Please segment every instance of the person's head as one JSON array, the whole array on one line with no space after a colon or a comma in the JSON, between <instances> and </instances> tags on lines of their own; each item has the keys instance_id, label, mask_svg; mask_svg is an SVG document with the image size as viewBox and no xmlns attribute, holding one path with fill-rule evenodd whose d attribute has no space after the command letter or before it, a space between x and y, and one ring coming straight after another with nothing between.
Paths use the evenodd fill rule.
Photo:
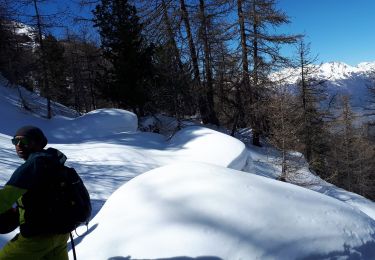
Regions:
<instances>
[{"instance_id":1,"label":"person's head","mask_svg":"<svg viewBox=\"0 0 375 260\"><path fill-rule=\"evenodd\" d=\"M48 141L41 129L34 126L24 126L17 130L11 142L15 145L16 151L19 157L26 161L30 154L35 152L42 151L46 145Z\"/></svg>"}]
</instances>

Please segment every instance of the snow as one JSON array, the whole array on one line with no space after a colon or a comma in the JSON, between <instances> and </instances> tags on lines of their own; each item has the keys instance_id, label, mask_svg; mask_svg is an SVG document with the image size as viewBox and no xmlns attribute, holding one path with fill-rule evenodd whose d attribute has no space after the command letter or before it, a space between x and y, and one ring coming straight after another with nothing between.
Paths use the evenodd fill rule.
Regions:
<instances>
[{"instance_id":1,"label":"snow","mask_svg":"<svg viewBox=\"0 0 375 260\"><path fill-rule=\"evenodd\" d=\"M375 116L371 114L375 108L372 96L369 90L369 86L374 86L374 80L375 62L366 62L360 63L356 66L351 66L342 62L330 62L317 65L309 65L312 67L311 71L313 72L310 76L315 78L321 80L323 88L327 94L327 100L322 102L322 106L325 107L330 106L334 111L335 116L341 113L339 106L342 103L341 96L349 96L352 110L358 117L355 124L359 125L368 122L372 122L375 120ZM300 78L300 68L287 68L272 74L271 79L290 88L291 94L296 92L295 86Z\"/></svg>"},{"instance_id":2,"label":"snow","mask_svg":"<svg viewBox=\"0 0 375 260\"><path fill-rule=\"evenodd\" d=\"M360 70L364 71L368 71L369 72L374 71L375 67L375 62L361 62L363 63L359 63L357 66Z\"/></svg>"},{"instance_id":3,"label":"snow","mask_svg":"<svg viewBox=\"0 0 375 260\"><path fill-rule=\"evenodd\" d=\"M351 66L345 63L341 62L330 62L326 63L323 63L319 65L314 64L308 65L311 67L311 71L314 72L312 76L321 79L333 82L348 79L352 77L366 76L375 69L375 62L366 62L360 63L356 66ZM278 80L282 79L286 75L290 76L286 79L286 83L291 84L295 84L300 77L300 68L287 68L282 70L271 75L271 78Z\"/></svg>"},{"instance_id":4,"label":"snow","mask_svg":"<svg viewBox=\"0 0 375 260\"><path fill-rule=\"evenodd\" d=\"M137 177L119 189L110 197L101 211L92 222L96 229L79 244L80 253L90 259L106 259L116 256L130 256L136 259L170 258L177 256L186 256L193 257L211 255L224 259L291 259L316 256L325 256L341 247L345 243L352 249L351 256L361 252L361 246L367 242L375 245L370 232L375 232L375 227L368 222L368 216L339 201L312 191L266 178L205 163L178 163L152 170ZM101 247L103 238L112 247L110 254L104 251L97 252L91 249ZM113 235L113 231L127 223L134 223L120 234ZM327 218L322 224L322 217ZM361 230L360 226L367 227Z\"/></svg>"},{"instance_id":5,"label":"snow","mask_svg":"<svg viewBox=\"0 0 375 260\"><path fill-rule=\"evenodd\" d=\"M2 170L0 184L4 185L14 171L22 162L16 155L10 141L15 129L26 124L37 125L44 130L49 140L48 146L58 148L68 156L67 164L76 168L88 188L94 208L88 231L83 227L78 230L84 236L75 238L77 257L82 260L119 259L247 259L375 259L375 207L374 203L356 194L347 192L321 180L309 172L307 166L301 168L300 178L312 180L310 187L306 188L274 180L280 174L279 155L271 146L260 148L245 145L240 141L225 134L198 125L185 127L170 138L156 133L149 133L137 131L138 119L133 113L117 109L101 109L79 117L63 115L48 120L21 109L16 93L0 85L0 121L0 166ZM17 231L0 236L0 246L4 245ZM42 105L43 99L33 98Z\"/></svg>"}]
</instances>

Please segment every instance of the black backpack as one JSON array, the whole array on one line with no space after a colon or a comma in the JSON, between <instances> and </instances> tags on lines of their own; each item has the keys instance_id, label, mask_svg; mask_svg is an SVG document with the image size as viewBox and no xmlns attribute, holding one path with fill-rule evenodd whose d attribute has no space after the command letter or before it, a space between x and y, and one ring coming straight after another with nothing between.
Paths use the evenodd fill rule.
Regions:
<instances>
[{"instance_id":1,"label":"black backpack","mask_svg":"<svg viewBox=\"0 0 375 260\"><path fill-rule=\"evenodd\" d=\"M91 215L92 208L89 194L82 180L74 168L72 168L65 166L61 166L56 177L56 182L52 182L55 190L51 193L54 194L54 200L49 207L50 213L55 216L55 222L52 227L52 230L57 233L67 233L74 230L81 225L88 225L89 219Z\"/></svg>"},{"instance_id":2,"label":"black backpack","mask_svg":"<svg viewBox=\"0 0 375 260\"><path fill-rule=\"evenodd\" d=\"M63 234L71 232L81 225L88 225L89 219L91 214L92 208L89 194L82 180L74 168L69 167L50 161L46 162L46 173L43 179L35 190L30 190L24 195L22 200L25 211L25 223L20 225L21 235L30 236L44 234Z\"/></svg>"}]
</instances>

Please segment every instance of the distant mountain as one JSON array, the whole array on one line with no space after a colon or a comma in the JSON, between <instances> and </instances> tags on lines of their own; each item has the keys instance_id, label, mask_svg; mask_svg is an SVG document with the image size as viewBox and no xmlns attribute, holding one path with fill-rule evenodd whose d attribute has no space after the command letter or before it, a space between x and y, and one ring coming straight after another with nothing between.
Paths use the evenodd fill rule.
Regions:
<instances>
[{"instance_id":1,"label":"distant mountain","mask_svg":"<svg viewBox=\"0 0 375 260\"><path fill-rule=\"evenodd\" d=\"M361 115L368 113L365 108L371 107L370 98L370 94L368 90L368 87L375 83L375 62L363 62L354 67L342 62L330 62L328 63L324 63L320 65L314 65L316 72L313 76L324 81L324 84L330 96L341 96L346 95L350 97L352 107L355 112ZM295 85L300 78L300 70L288 68L278 72L272 75L273 78L277 79L284 78L287 85Z\"/></svg>"},{"instance_id":2,"label":"distant mountain","mask_svg":"<svg viewBox=\"0 0 375 260\"><path fill-rule=\"evenodd\" d=\"M36 28L33 27L22 23L16 22L11 22L11 24L10 24L14 29L14 31L16 34L26 36L35 41L36 41L37 37L37 32Z\"/></svg>"},{"instance_id":3,"label":"distant mountain","mask_svg":"<svg viewBox=\"0 0 375 260\"><path fill-rule=\"evenodd\" d=\"M361 63L354 67L342 62L327 62L329 63L324 63L320 65L314 65L316 72L316 77L321 79L325 79L330 81L343 80L350 78L355 77L361 76L367 78L372 74L370 73L375 73L375 62L365 62ZM289 75L287 79L287 83L294 83L298 80L300 72L299 68L294 69L288 68L274 74L274 76L284 76Z\"/></svg>"},{"instance_id":4,"label":"distant mountain","mask_svg":"<svg viewBox=\"0 0 375 260\"><path fill-rule=\"evenodd\" d=\"M37 29L34 27L27 25L23 23L12 21L8 21L3 24L3 25L8 31L12 33L13 37L15 37L18 43L23 47L30 48L34 49L38 44L38 36Z\"/></svg>"},{"instance_id":5,"label":"distant mountain","mask_svg":"<svg viewBox=\"0 0 375 260\"><path fill-rule=\"evenodd\" d=\"M374 84L375 62L370 63L368 62L359 64L355 67L343 63L335 62L321 64L319 70L318 77L325 80L328 92L332 95L348 95L351 99L351 103L354 109L358 112L362 109L371 106L370 102L370 95L368 87Z\"/></svg>"}]
</instances>

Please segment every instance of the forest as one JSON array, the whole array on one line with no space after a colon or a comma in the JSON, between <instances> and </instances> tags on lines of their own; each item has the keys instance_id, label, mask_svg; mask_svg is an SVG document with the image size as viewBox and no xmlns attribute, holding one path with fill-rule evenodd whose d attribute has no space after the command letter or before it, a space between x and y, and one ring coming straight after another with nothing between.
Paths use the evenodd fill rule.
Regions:
<instances>
[{"instance_id":1,"label":"forest","mask_svg":"<svg viewBox=\"0 0 375 260\"><path fill-rule=\"evenodd\" d=\"M182 120L193 120L211 127L223 127L234 137L243 128L252 128L251 144L260 147L264 141L280 150L282 173L280 180L290 182L298 182L298 163L293 159L295 151L300 152L312 171L328 182L371 199L375 200L375 165L373 160L375 153L374 135L369 131L370 121L362 124L354 123L357 116L353 111L348 95L331 97L326 92L325 81L315 77L319 56L313 52L304 34L297 32L293 34L286 33L281 28L290 22L288 14L278 8L276 0L74 0L66 3L88 11L84 17L70 9L56 11L44 7L52 4L53 0L0 0L0 73L7 79L9 87L17 88L21 86L46 98L47 113L44 118L51 118L55 115L50 102L58 102L83 114L93 110L106 107L119 108L131 111L140 117L162 114ZM290 76L286 73L277 77L270 76L286 68L299 69L299 79L292 87L287 81ZM284 45L292 46L296 53L290 58L281 52ZM80 30L75 30L65 23L71 18ZM33 111L33 107L23 99L22 105L25 110ZM375 85L368 85L375 103Z\"/></svg>"}]
</instances>

